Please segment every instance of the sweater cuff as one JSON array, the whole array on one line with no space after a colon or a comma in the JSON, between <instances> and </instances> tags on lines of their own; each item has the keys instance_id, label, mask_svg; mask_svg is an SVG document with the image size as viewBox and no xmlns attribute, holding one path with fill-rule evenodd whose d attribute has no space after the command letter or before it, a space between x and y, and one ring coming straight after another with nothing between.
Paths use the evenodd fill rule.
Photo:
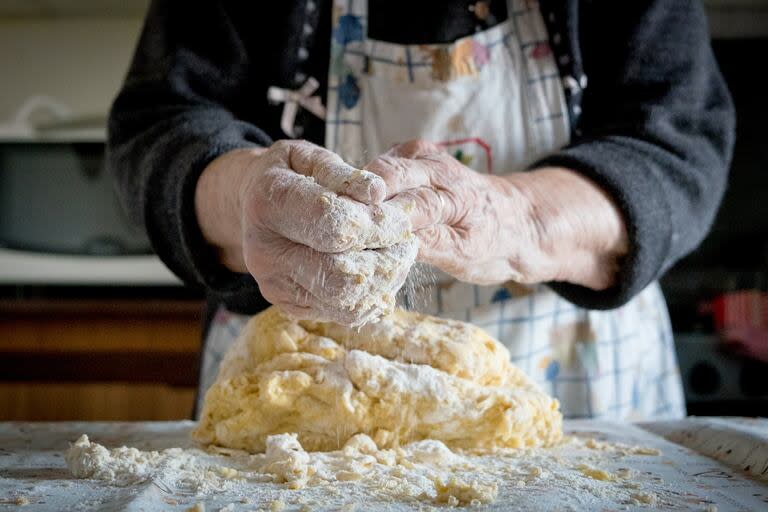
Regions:
<instances>
[{"instance_id":1,"label":"sweater cuff","mask_svg":"<svg viewBox=\"0 0 768 512\"><path fill-rule=\"evenodd\" d=\"M548 284L556 293L577 306L589 309L606 310L622 306L658 278L665 268L668 259L673 231L670 208L664 191L655 175L658 168L650 155L638 155L638 148L632 146L631 141L620 138L606 138L573 145L542 159L532 165L531 169L543 167L563 167L582 174L602 187L614 200L622 213L629 240L629 251L620 264L616 277L616 284L608 289L597 291L586 287L565 282L552 282Z\"/></svg>"},{"instance_id":2,"label":"sweater cuff","mask_svg":"<svg viewBox=\"0 0 768 512\"><path fill-rule=\"evenodd\" d=\"M210 162L223 154L236 149L267 146L271 143L268 137L259 131L252 135L238 129L225 129L203 140L197 140L185 145L172 160L171 165L175 179L164 179L162 198L165 204L159 209L157 204L149 206L175 220L165 223L155 217L155 222L148 222L149 227L159 227L151 238L159 256L172 271L188 284L205 289L212 299L225 303L241 301L242 297L260 296L257 283L250 274L233 272L220 263L217 251L205 239L199 227L195 210L195 193L198 180L203 171ZM171 237L171 240L163 240L156 237Z\"/></svg>"}]
</instances>

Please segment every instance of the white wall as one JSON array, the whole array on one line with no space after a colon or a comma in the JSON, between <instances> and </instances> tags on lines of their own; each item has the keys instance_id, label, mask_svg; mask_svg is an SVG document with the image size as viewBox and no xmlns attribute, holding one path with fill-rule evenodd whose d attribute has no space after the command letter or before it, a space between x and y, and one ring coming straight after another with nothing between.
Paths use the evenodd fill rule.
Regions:
<instances>
[{"instance_id":1,"label":"white wall","mask_svg":"<svg viewBox=\"0 0 768 512\"><path fill-rule=\"evenodd\" d=\"M143 20L137 17L124 19L114 18L66 18L60 19L30 18L0 19L0 124L12 118L21 103L32 95L51 95L66 105L77 115L105 115L128 67Z\"/></svg>"}]
</instances>

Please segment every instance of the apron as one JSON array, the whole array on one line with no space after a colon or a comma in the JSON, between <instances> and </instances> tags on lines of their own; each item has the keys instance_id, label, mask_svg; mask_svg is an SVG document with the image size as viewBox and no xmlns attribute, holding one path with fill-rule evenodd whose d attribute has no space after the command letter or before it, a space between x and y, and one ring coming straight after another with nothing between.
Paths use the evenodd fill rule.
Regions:
<instances>
[{"instance_id":1,"label":"apron","mask_svg":"<svg viewBox=\"0 0 768 512\"><path fill-rule=\"evenodd\" d=\"M367 0L335 0L326 117L326 147L358 167L398 143L419 137L441 144L455 157L477 172L499 174L520 170L546 154L568 144L570 132L563 83L548 43L549 37L537 3L530 0L508 0L508 21L446 45L399 45L367 38ZM591 311L572 305L544 286L522 286L514 283L492 286L479 286L460 282L437 270L421 268L411 275L430 276L420 281L410 278L399 299L405 306L425 313L471 322L487 330L510 350L512 361L560 401L565 418L598 418L624 420L653 420L685 416L685 406L666 305L658 283L653 283L623 307L608 311ZM213 383L220 359L249 317L218 309L206 340L201 377L202 392Z\"/></svg>"}]
</instances>

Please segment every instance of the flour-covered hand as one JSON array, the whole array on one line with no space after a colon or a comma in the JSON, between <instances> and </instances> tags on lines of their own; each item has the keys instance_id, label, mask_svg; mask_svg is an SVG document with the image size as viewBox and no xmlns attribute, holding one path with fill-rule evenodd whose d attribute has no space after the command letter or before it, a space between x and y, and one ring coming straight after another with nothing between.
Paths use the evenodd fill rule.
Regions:
<instances>
[{"instance_id":1,"label":"flour-covered hand","mask_svg":"<svg viewBox=\"0 0 768 512\"><path fill-rule=\"evenodd\" d=\"M402 284L416 253L408 217L399 207L382 202L385 196L385 185L382 179L372 173L349 166L336 154L304 141L280 141L266 149L237 150L219 157L206 168L198 183L195 200L198 220L205 238L219 248L222 262L231 269L252 274L266 299L298 317L357 324L378 315ZM393 256L402 253L404 258L398 259Z\"/></svg>"},{"instance_id":2,"label":"flour-covered hand","mask_svg":"<svg viewBox=\"0 0 768 512\"><path fill-rule=\"evenodd\" d=\"M421 140L414 140L395 147L366 165L366 169L380 176L386 182L388 198L385 204L398 205L408 211L414 231L420 240L419 260L433 265L463 281L479 284L494 284L511 280L523 283L532 283L559 280L601 289L613 284L619 258L626 250L626 233L621 215L613 202L602 189L576 172L558 167L499 176L478 173L465 166L437 145Z\"/></svg>"}]
</instances>

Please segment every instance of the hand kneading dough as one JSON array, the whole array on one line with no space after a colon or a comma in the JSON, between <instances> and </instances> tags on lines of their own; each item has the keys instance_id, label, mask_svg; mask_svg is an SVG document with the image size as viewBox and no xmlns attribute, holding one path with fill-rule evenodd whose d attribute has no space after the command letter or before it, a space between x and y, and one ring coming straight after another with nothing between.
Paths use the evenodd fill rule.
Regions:
<instances>
[{"instance_id":1,"label":"hand kneading dough","mask_svg":"<svg viewBox=\"0 0 768 512\"><path fill-rule=\"evenodd\" d=\"M297 432L300 444L309 451L340 449L349 438L361 432L372 437L381 449L423 439L437 439L454 448L492 449L498 447L549 446L561 440L562 419L557 401L540 390L528 377L510 363L507 349L481 329L470 324L399 310L358 330L334 324L292 320L273 307L252 318L224 357L216 382L206 394L201 421L193 436L200 442L262 453L268 435Z\"/></svg>"}]
</instances>

